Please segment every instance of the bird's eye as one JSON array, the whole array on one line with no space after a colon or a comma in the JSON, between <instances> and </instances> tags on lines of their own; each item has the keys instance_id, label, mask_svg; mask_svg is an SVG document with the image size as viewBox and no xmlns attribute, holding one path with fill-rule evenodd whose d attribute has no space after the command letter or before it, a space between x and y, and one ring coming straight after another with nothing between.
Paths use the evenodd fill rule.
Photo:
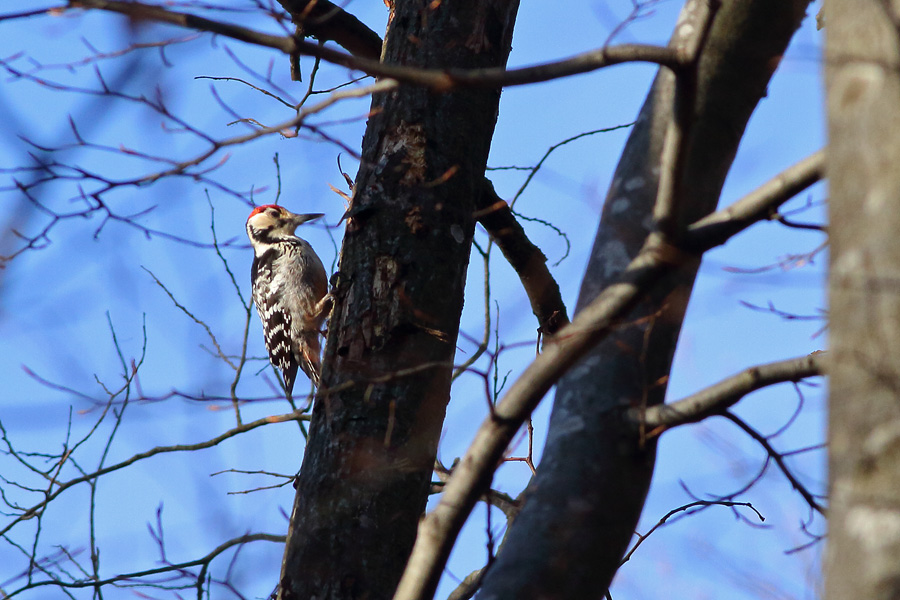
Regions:
<instances>
[{"instance_id":1,"label":"bird's eye","mask_svg":"<svg viewBox=\"0 0 900 600\"><path fill-rule=\"evenodd\" d=\"M280 211L278 209L274 208L270 208L266 210L268 214L274 217L278 217L280 215Z\"/></svg>"}]
</instances>

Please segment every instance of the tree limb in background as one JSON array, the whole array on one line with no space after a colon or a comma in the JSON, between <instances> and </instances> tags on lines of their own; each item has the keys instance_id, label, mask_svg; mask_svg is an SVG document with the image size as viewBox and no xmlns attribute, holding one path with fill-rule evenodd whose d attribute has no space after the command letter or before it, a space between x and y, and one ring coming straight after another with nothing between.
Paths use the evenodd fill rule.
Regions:
<instances>
[{"instance_id":1,"label":"tree limb in background","mask_svg":"<svg viewBox=\"0 0 900 600\"><path fill-rule=\"evenodd\" d=\"M815 353L809 355L751 367L720 382L678 401L647 408L644 412L639 407L628 410L627 417L633 424L644 428L649 436L657 436L667 429L685 424L698 422L710 416L721 414L744 397L752 392L771 385L787 382L797 382L805 378L824 374L825 353Z\"/></svg>"},{"instance_id":2,"label":"tree limb in background","mask_svg":"<svg viewBox=\"0 0 900 600\"><path fill-rule=\"evenodd\" d=\"M477 204L476 218L485 228L518 275L529 299L533 311L538 320L540 333L551 336L569 322L565 305L561 297L559 287L546 265L546 257L541 250L529 240L524 230L513 215L507 202L498 196L491 182L485 178Z\"/></svg>"},{"instance_id":3,"label":"tree limb in background","mask_svg":"<svg viewBox=\"0 0 900 600\"><path fill-rule=\"evenodd\" d=\"M689 226L687 237L680 243L689 249L698 244L703 249L723 244L732 236L751 224L763 219L778 218L778 207L783 203L785 198L790 198L824 178L825 164L825 150L820 150L787 169L735 203L704 218Z\"/></svg>"}]
</instances>

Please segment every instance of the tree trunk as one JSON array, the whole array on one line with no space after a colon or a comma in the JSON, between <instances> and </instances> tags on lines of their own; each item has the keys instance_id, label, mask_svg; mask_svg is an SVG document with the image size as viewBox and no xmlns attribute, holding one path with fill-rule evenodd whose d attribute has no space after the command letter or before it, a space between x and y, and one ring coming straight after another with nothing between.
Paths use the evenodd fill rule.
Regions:
<instances>
[{"instance_id":1,"label":"tree trunk","mask_svg":"<svg viewBox=\"0 0 900 600\"><path fill-rule=\"evenodd\" d=\"M673 353L700 260L662 282L632 314L631 319L562 378L557 390L546 447L538 473L526 493L526 506L513 524L501 553L485 578L481 599L566 599L603 598L636 527L652 475L656 443L645 440L621 417L628 408L657 405L663 401ZM809 0L723 1L701 54L691 136L685 149L681 222L689 223L714 210L724 181L749 118L762 96L785 48L803 18ZM624 151L609 192L576 309L581 310L618 276L640 249L653 226L652 215L658 188L659 158L672 107L674 76L665 70L658 75ZM670 44L683 48L698 31L697 12L702 0L688 1Z\"/></svg>"},{"instance_id":2,"label":"tree trunk","mask_svg":"<svg viewBox=\"0 0 900 600\"><path fill-rule=\"evenodd\" d=\"M405 86L374 96L343 245L324 360L322 386L316 401L293 509L282 570L280 598L288 600L364 598L374 600L391 597L410 552L429 491L434 458L447 403L468 262L475 223L473 212L483 176L498 109L500 90L462 90L438 95L417 87ZM385 63L408 66L473 68L506 66L518 0L487 0L459 3L396 0L391 10L383 57Z\"/></svg>"},{"instance_id":3,"label":"tree trunk","mask_svg":"<svg viewBox=\"0 0 900 600\"><path fill-rule=\"evenodd\" d=\"M830 486L829 534L825 576L827 599L863 598L870 600L900 598L900 371L900 168L900 34L900 5L896 2L858 2L834 0L826 2L826 82L829 136L827 168L830 182L831 263L830 288L830 332L831 338L829 430Z\"/></svg>"}]
</instances>

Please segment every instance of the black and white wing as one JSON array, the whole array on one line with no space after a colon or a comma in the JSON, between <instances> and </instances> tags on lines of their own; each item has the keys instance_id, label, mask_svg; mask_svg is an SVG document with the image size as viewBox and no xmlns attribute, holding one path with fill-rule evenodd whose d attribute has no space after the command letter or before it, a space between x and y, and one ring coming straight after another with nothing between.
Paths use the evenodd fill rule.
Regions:
<instances>
[{"instance_id":1,"label":"black and white wing","mask_svg":"<svg viewBox=\"0 0 900 600\"><path fill-rule=\"evenodd\" d=\"M282 292L273 277L272 264L264 255L259 261L255 260L253 267L253 300L262 323L265 343L271 363L282 372L288 393L292 392L298 368L298 363L294 353L291 336L292 328L292 317L280 297Z\"/></svg>"}]
</instances>

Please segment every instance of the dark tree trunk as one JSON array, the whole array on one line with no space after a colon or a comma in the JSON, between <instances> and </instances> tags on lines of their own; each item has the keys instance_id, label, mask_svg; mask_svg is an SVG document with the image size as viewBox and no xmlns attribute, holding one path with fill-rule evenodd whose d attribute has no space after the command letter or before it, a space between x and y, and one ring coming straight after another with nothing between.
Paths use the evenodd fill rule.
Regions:
<instances>
[{"instance_id":1,"label":"dark tree trunk","mask_svg":"<svg viewBox=\"0 0 900 600\"><path fill-rule=\"evenodd\" d=\"M900 5L895 1L859 3L847 0L826 1L826 83L829 135L827 166L830 189L830 343L829 463L830 481L829 533L825 569L825 599L857 598L884 600L900 598L900 371L900 142Z\"/></svg>"},{"instance_id":2,"label":"dark tree trunk","mask_svg":"<svg viewBox=\"0 0 900 600\"><path fill-rule=\"evenodd\" d=\"M291 520L281 579L282 599L384 599L392 595L408 557L427 498L436 449L447 404L467 268L475 222L473 212L483 176L498 109L499 90L462 90L438 95L417 87L406 86L374 97L344 241L324 361L322 385L315 407ZM506 66L518 2L514 0L485 0L461 3L396 0L391 11L383 61L394 65L472 68Z\"/></svg>"},{"instance_id":3,"label":"dark tree trunk","mask_svg":"<svg viewBox=\"0 0 900 600\"><path fill-rule=\"evenodd\" d=\"M547 444L537 475L528 490L526 505L515 521L494 566L487 573L480 599L566 599L603 598L637 525L653 470L656 443L646 440L621 417L627 409L662 403L672 358L698 265L699 259L658 285L634 311L629 320L559 381ZM691 137L685 150L681 221L687 224L714 210L724 181L749 118L762 96L785 48L803 18L808 0L723 1L701 55ZM585 306L618 277L642 246L652 227L653 208L658 188L659 157L671 112L674 78L668 70L659 73L615 172L575 311ZM686 4L681 20L693 28L677 28L671 44L682 48L699 29L696 17L701 0L692 0Z\"/></svg>"}]
</instances>

